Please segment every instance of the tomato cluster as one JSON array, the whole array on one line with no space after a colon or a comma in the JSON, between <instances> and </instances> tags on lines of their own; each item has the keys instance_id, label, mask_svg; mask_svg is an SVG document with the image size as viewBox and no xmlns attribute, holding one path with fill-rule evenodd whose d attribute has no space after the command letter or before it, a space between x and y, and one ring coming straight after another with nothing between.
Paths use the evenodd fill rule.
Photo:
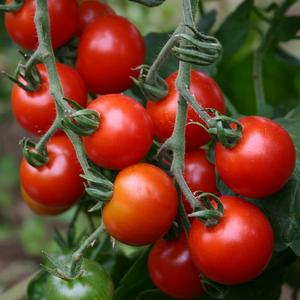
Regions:
<instances>
[{"instance_id":1,"label":"tomato cluster","mask_svg":"<svg viewBox=\"0 0 300 300\"><path fill-rule=\"evenodd\" d=\"M219 284L239 284L253 279L264 270L273 253L274 239L272 228L266 216L251 202L240 197L221 195L216 183L216 173L231 190L244 197L259 198L272 195L286 184L293 171L296 157L294 144L288 133L279 125L272 120L256 116L245 117L238 120L242 128L242 139L231 150L217 142L215 150L215 165L207 159L208 152L205 147L213 138L197 122L209 127L189 104L185 125L185 149L183 178L192 193L209 193L219 196L224 207L223 218L216 224L205 225L196 218L190 217L191 226L188 237L182 229L177 239L168 241L162 239L168 232L177 216L178 204L178 190L173 181L179 181L157 166L153 159L150 164L139 162L149 154L154 138L162 144L172 136L176 119L179 93L174 85L179 72L175 72L166 79L169 94L159 102L147 102L146 108L132 98L121 93L130 88L139 74L137 67L144 63L146 49L143 37L135 26L103 3L95 0L86 0L79 3L75 0L63 0L58 6L55 0L48 0L52 48L59 48L76 35L79 39L78 50L74 68L61 63L55 63L64 96L73 100L83 107L97 112L99 116L99 126L91 135L82 137L82 146L89 160L101 169L117 170L112 197L104 207L102 214L104 224L109 234L119 242L134 246L143 246L155 243L149 255L148 266L150 275L155 285L164 293L176 299L193 299L204 293L202 282L203 276ZM58 130L46 144L47 160L43 166L36 168L23 159L20 170L22 195L25 201L34 212L44 215L56 215L66 210L78 201L85 192L87 181L80 175L84 173L73 144L63 130ZM40 88L36 91L25 91L18 84L14 85L11 98L13 111L17 120L24 129L37 136L43 136L57 121L57 104L51 95L48 73L44 64L36 64L40 77ZM102 267L89 260L84 260L82 265L86 272L78 279L66 282L51 276L47 284L46 299L113 299L113 288L111 279ZM39 45L33 16L36 8L34 0L25 0L22 9L16 13L7 12L5 16L6 27L13 40L25 49L36 50ZM202 109L211 108L221 114L226 114L224 97L217 83L205 73L192 69L191 74L190 92ZM193 208L184 193L180 192L186 213L189 215L205 206L199 197ZM88 104L88 91L97 95ZM18 80L26 86L26 80L21 76ZM234 130L237 125L230 124Z\"/></svg>"}]
</instances>

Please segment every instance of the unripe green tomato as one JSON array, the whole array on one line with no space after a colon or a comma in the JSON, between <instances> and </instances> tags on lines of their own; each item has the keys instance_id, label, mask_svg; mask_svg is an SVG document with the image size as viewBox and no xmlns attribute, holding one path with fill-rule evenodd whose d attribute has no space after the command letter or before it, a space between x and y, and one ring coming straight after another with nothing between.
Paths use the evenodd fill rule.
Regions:
<instances>
[{"instance_id":1,"label":"unripe green tomato","mask_svg":"<svg viewBox=\"0 0 300 300\"><path fill-rule=\"evenodd\" d=\"M68 281L59 278L53 275L50 276L47 282L46 289L46 300L112 300L114 293L114 287L113 282L110 276L103 266L97 262L92 260L87 259L83 259L81 268L85 271L80 277L74 280Z\"/></svg>"}]
</instances>

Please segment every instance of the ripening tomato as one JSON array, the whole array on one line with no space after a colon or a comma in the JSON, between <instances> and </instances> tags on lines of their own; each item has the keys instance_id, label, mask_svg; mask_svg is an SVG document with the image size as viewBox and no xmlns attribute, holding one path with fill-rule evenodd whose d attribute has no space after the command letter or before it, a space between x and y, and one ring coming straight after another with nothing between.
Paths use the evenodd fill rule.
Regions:
<instances>
[{"instance_id":1,"label":"ripening tomato","mask_svg":"<svg viewBox=\"0 0 300 300\"><path fill-rule=\"evenodd\" d=\"M178 238L173 241L168 241L161 239L155 243L149 254L148 261L148 268L150 276L155 285L164 293L173 298L178 299L193 299L200 296L205 293L204 289L201 282L201 275L192 262L190 256L188 249L188 242L184 230L181 231Z\"/></svg>"},{"instance_id":2,"label":"ripening tomato","mask_svg":"<svg viewBox=\"0 0 300 300\"><path fill-rule=\"evenodd\" d=\"M166 98L158 102L154 102L148 101L146 108L152 119L154 126L154 135L160 142L164 142L172 135L174 128L177 110L178 92L175 86L175 81L179 72L176 71L167 78L166 81L169 89L169 93ZM217 110L222 114L225 114L225 104L222 92L214 80L206 74L196 70L191 70L191 84L190 91L200 105L204 108L213 108ZM187 124L185 132L185 145L187 150L199 148L207 143L211 140L210 136L203 128L196 124ZM197 122L205 124L193 108L189 104L188 108L187 119L186 123L193 122Z\"/></svg>"},{"instance_id":3,"label":"ripening tomato","mask_svg":"<svg viewBox=\"0 0 300 300\"><path fill-rule=\"evenodd\" d=\"M205 228L203 223L194 218L188 237L188 246L192 261L202 275L215 282L223 284L238 284L246 282L256 277L264 270L271 258L273 252L274 242L274 237L272 228L267 218L260 209L250 202L242 198L233 196L224 196L219 198L224 206L224 212L223 217L218 224L209 228Z\"/></svg>"},{"instance_id":4,"label":"ripening tomato","mask_svg":"<svg viewBox=\"0 0 300 300\"><path fill-rule=\"evenodd\" d=\"M117 240L125 244L136 246L141 246L150 244L155 242L167 233L172 224L177 212L178 202L177 192L171 178L163 171L157 167L146 163L140 163L128 167L120 171L117 176L114 183L114 191L112 199L105 205L103 212L103 221L108 232Z\"/></svg>"},{"instance_id":5,"label":"ripening tomato","mask_svg":"<svg viewBox=\"0 0 300 300\"><path fill-rule=\"evenodd\" d=\"M139 71L133 69L144 63L145 55L145 44L143 38L137 28L126 19L118 15L104 14L96 17L87 25L81 37L78 47L78 53L76 63L76 68L85 82L89 91L100 95L114 93L119 93L124 91L133 85L133 81L130 77L138 78Z\"/></svg>"},{"instance_id":6,"label":"ripening tomato","mask_svg":"<svg viewBox=\"0 0 300 300\"><path fill-rule=\"evenodd\" d=\"M48 216L55 216L60 214L66 211L69 208L57 209L50 209L41 205L30 198L21 185L21 194L24 201L31 210L35 213L39 215Z\"/></svg>"},{"instance_id":7,"label":"ripening tomato","mask_svg":"<svg viewBox=\"0 0 300 300\"><path fill-rule=\"evenodd\" d=\"M219 196L221 195L217 187L216 183L215 166L211 163L210 163L206 157L207 155L207 150L201 149L192 150L186 151L185 156L184 165L184 172L183 176L188 186L192 192L200 191L215 194L213 195ZM192 208L188 201L182 192L183 197L182 198L186 213L189 214L193 212ZM190 218L191 221L194 218Z\"/></svg>"},{"instance_id":8,"label":"ripening tomato","mask_svg":"<svg viewBox=\"0 0 300 300\"><path fill-rule=\"evenodd\" d=\"M76 153L73 145L66 135L59 135L51 138L51 140L46 144L49 160L44 166L38 168L32 167L23 157L20 170L20 175L21 183L28 196L41 205L51 209L61 209L70 207L81 198L85 190L84 184L85 180L78 175L83 173L81 166L77 159Z\"/></svg>"},{"instance_id":9,"label":"ripening tomato","mask_svg":"<svg viewBox=\"0 0 300 300\"><path fill-rule=\"evenodd\" d=\"M231 189L240 195L247 197L255 198L266 197L276 192L284 186L292 174L294 169L296 158L295 147L291 138L284 128L272 120L263 117L255 116L247 116L238 120L243 125L242 138L240 142L232 149L227 149L217 142L215 153L215 160L217 172L226 185Z\"/></svg>"},{"instance_id":10,"label":"ripening tomato","mask_svg":"<svg viewBox=\"0 0 300 300\"><path fill-rule=\"evenodd\" d=\"M74 35L79 23L79 6L77 0L60 0L58 5L58 0L47 0L47 3L50 21L51 40L53 49L57 49L63 45ZM36 10L36 0L24 0L24 4L20 10L16 12L5 12L5 25L8 32L12 39L20 46L28 50L35 51L38 47L38 39L36 27L34 22L34 18ZM6 5L12 2L11 0L6 0Z\"/></svg>"},{"instance_id":11,"label":"ripening tomato","mask_svg":"<svg viewBox=\"0 0 300 300\"><path fill-rule=\"evenodd\" d=\"M127 96L119 94L109 94L100 97L92 101L87 108L99 112L100 116L100 121L98 129L90 136L83 137L83 141L86 152L90 159L97 164L102 167L110 169L121 169L135 163L139 162L147 153L152 145L153 137L153 125L150 116L143 106L133 99Z\"/></svg>"},{"instance_id":12,"label":"ripening tomato","mask_svg":"<svg viewBox=\"0 0 300 300\"><path fill-rule=\"evenodd\" d=\"M82 267L81 267L84 271L82 275L77 278L73 280L64 280L53 275L50 275L46 285L46 289L45 294L46 300L113 300L114 290L114 285L112 279L108 273L102 265L95 261L84 258L82 262Z\"/></svg>"},{"instance_id":13,"label":"ripening tomato","mask_svg":"<svg viewBox=\"0 0 300 300\"><path fill-rule=\"evenodd\" d=\"M11 99L12 107L15 117L20 125L28 132L35 135L41 135L40 131L46 133L53 123L56 117L56 109L54 100L49 92L50 86L49 80L46 68L44 64L38 64L37 68L41 75L41 86L39 90L30 92L25 91L16 84L15 83L12 90ZM58 74L63 90L65 97L75 101L83 107L86 107L87 103L87 90L85 84L79 74L73 68L61 63L56 64ZM24 84L26 83L22 78L18 79Z\"/></svg>"},{"instance_id":14,"label":"ripening tomato","mask_svg":"<svg viewBox=\"0 0 300 300\"><path fill-rule=\"evenodd\" d=\"M77 37L81 37L82 34L87 24L95 17L100 14L115 14L115 13L111 7L110 7L105 3L101 1L95 0L86 0L79 2L80 16L80 18L79 25L75 34Z\"/></svg>"}]
</instances>

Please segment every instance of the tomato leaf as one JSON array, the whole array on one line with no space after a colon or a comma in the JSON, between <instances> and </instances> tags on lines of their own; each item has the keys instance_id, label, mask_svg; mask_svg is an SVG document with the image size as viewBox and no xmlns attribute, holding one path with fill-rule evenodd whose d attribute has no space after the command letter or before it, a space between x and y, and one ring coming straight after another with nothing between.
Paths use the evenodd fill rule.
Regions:
<instances>
[{"instance_id":1,"label":"tomato leaf","mask_svg":"<svg viewBox=\"0 0 300 300\"><path fill-rule=\"evenodd\" d=\"M277 60L283 63L297 67L300 67L300 59L299 59L286 51L280 47L277 47L275 50L275 56Z\"/></svg>"},{"instance_id":2,"label":"tomato leaf","mask_svg":"<svg viewBox=\"0 0 300 300\"><path fill-rule=\"evenodd\" d=\"M275 28L274 32L275 38L279 41L285 42L296 37L296 35L300 28L300 17L298 16L289 16L291 17L286 17L280 20L276 27Z\"/></svg>"},{"instance_id":3,"label":"tomato leaf","mask_svg":"<svg viewBox=\"0 0 300 300\"><path fill-rule=\"evenodd\" d=\"M214 23L215 22L217 13L216 10L212 10L205 14L201 17L196 25L197 30L200 32L207 32L211 27Z\"/></svg>"},{"instance_id":4,"label":"tomato leaf","mask_svg":"<svg viewBox=\"0 0 300 300\"><path fill-rule=\"evenodd\" d=\"M46 300L45 295L46 283L50 275L51 274L47 272L43 270L37 274L31 281L28 285L27 288L27 296L26 300Z\"/></svg>"},{"instance_id":5,"label":"tomato leaf","mask_svg":"<svg viewBox=\"0 0 300 300\"><path fill-rule=\"evenodd\" d=\"M157 289L153 289L149 290L146 290L140 293L136 300L154 300L152 299L159 300L168 300L175 299L166 295L159 290Z\"/></svg>"},{"instance_id":6,"label":"tomato leaf","mask_svg":"<svg viewBox=\"0 0 300 300\"><path fill-rule=\"evenodd\" d=\"M223 58L228 58L235 54L243 45L247 38L249 24L248 17L253 5L253 0L246 0L240 4L234 12L230 15L227 18L218 31L216 35L220 42L223 48Z\"/></svg>"}]
</instances>

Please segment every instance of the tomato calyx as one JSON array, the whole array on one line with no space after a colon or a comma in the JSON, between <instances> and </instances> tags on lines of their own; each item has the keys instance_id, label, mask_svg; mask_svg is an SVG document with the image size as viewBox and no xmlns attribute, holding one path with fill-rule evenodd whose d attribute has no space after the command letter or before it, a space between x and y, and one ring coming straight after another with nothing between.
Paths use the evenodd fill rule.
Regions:
<instances>
[{"instance_id":1,"label":"tomato calyx","mask_svg":"<svg viewBox=\"0 0 300 300\"><path fill-rule=\"evenodd\" d=\"M168 95L168 86L164 79L157 74L157 72L154 73L156 74L151 74L150 79L148 75L149 73L150 67L146 65L142 65L135 69L136 70L140 70L140 74L138 78L138 79L131 77L135 84L139 87L146 98L147 99L153 102L158 102L163 99Z\"/></svg>"},{"instance_id":2,"label":"tomato calyx","mask_svg":"<svg viewBox=\"0 0 300 300\"><path fill-rule=\"evenodd\" d=\"M174 46L172 49L172 52L175 58L181 61L192 63L197 65L204 66L209 65L215 62L218 58L222 50L222 47L218 40L214 37L205 35L199 32L193 27L187 24L180 24L180 26L186 26L194 33L190 35L183 33L176 34L175 37L177 42L181 42L179 47ZM182 43L183 40L186 43Z\"/></svg>"},{"instance_id":3,"label":"tomato calyx","mask_svg":"<svg viewBox=\"0 0 300 300\"><path fill-rule=\"evenodd\" d=\"M83 255L82 254L75 257L75 260L72 260L71 267L54 257L50 255L43 251L42 252L46 257L54 266L54 268L51 268L41 264L41 265L46 271L55 276L63 280L67 281L71 281L76 279L80 277L84 272L84 271L85 270L81 269L80 270L83 259Z\"/></svg>"},{"instance_id":4,"label":"tomato calyx","mask_svg":"<svg viewBox=\"0 0 300 300\"><path fill-rule=\"evenodd\" d=\"M204 193L200 191L197 191L193 194L197 194L196 199L198 200L196 203L196 207L194 207L193 212L194 213L189 214L188 217L195 217L200 221L204 223L205 228L209 228L218 224L222 218L223 217L224 207L222 203L218 197L213 194L209 193ZM209 198L208 197L212 198L217 204L217 209L215 209L211 203ZM202 204L203 202L204 206Z\"/></svg>"},{"instance_id":5,"label":"tomato calyx","mask_svg":"<svg viewBox=\"0 0 300 300\"><path fill-rule=\"evenodd\" d=\"M31 141L27 138L28 139L24 138L20 141L20 144L22 149L23 155L27 162L33 167L37 168L42 166L46 164L49 160L49 159L46 147L43 147L42 151L39 153L40 152L35 152L31 150L28 149L28 145L31 149L35 149L36 145L36 144Z\"/></svg>"},{"instance_id":6,"label":"tomato calyx","mask_svg":"<svg viewBox=\"0 0 300 300\"><path fill-rule=\"evenodd\" d=\"M148 7L155 7L160 5L166 0L129 0L133 2L139 3Z\"/></svg>"},{"instance_id":7,"label":"tomato calyx","mask_svg":"<svg viewBox=\"0 0 300 300\"><path fill-rule=\"evenodd\" d=\"M172 225L168 231L163 237L164 240L169 241L173 241L177 239L180 233L180 229L181 229L179 225L175 220L172 224Z\"/></svg>"},{"instance_id":8,"label":"tomato calyx","mask_svg":"<svg viewBox=\"0 0 300 300\"><path fill-rule=\"evenodd\" d=\"M229 291L229 289L227 285L225 285L214 282L211 280L203 276L202 279L202 285L206 293L214 298L218 299L222 299L225 298Z\"/></svg>"},{"instance_id":9,"label":"tomato calyx","mask_svg":"<svg viewBox=\"0 0 300 300\"><path fill-rule=\"evenodd\" d=\"M75 109L70 108L70 109L64 111L64 115L61 121L63 126L71 130L78 135L83 136L87 136L93 134L99 125L99 113L96 111L88 109L85 109L76 102L70 99L64 97L63 99L72 105Z\"/></svg>"},{"instance_id":10,"label":"tomato calyx","mask_svg":"<svg viewBox=\"0 0 300 300\"><path fill-rule=\"evenodd\" d=\"M15 12L19 11L22 7L24 3L24 0L12 0L12 2L8 4L2 5L0 5L0 9L1 11L10 12Z\"/></svg>"}]
</instances>

